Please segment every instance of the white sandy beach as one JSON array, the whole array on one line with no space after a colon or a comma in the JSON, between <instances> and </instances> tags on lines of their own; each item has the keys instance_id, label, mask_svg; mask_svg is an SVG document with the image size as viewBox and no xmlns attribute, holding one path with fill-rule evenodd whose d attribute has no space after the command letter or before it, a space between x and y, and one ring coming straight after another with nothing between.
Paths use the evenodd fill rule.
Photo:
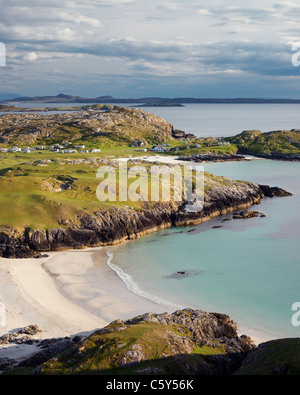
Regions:
<instances>
[{"instance_id":1,"label":"white sandy beach","mask_svg":"<svg viewBox=\"0 0 300 395\"><path fill-rule=\"evenodd\" d=\"M157 313L167 311L172 312L174 311L130 292L116 274L106 265L108 247L99 247L80 250L72 250L49 253L49 257L40 259L0 259L0 301L5 305L6 313L6 326L0 327L0 336L31 324L37 324L43 331L36 337L41 338L48 338L70 336L77 334L86 335L116 319L128 319L147 312ZM250 335L256 344L269 339L260 333L250 333L245 330L246 334ZM12 358L13 354L17 355L21 350L15 347L13 353L8 350L0 349L0 356ZM23 346L25 354L30 352L31 348Z\"/></svg>"},{"instance_id":2,"label":"white sandy beach","mask_svg":"<svg viewBox=\"0 0 300 395\"><path fill-rule=\"evenodd\" d=\"M123 319L132 318L142 313L149 312L162 312L166 309L143 298L137 296L128 291L123 283L112 270L107 267L106 263L107 257L105 248L93 248L95 249L72 250L49 253L49 258L35 259L0 259L0 302L4 304L6 312L6 326L0 326L0 336L31 324L37 324L43 331L35 338L48 338L70 336L77 334L86 335L116 319ZM17 355L18 350L4 352L3 348L0 352L0 357L11 357ZM28 351L28 347L22 346Z\"/></svg>"}]
</instances>

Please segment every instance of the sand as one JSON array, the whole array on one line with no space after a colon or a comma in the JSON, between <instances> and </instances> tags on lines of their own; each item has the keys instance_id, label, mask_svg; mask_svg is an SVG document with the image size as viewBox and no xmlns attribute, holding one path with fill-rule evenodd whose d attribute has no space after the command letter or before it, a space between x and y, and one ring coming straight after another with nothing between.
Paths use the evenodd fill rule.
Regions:
<instances>
[{"instance_id":1,"label":"sand","mask_svg":"<svg viewBox=\"0 0 300 395\"><path fill-rule=\"evenodd\" d=\"M0 335L13 332L25 326L32 324L38 325L42 332L34 337L38 339L71 336L80 334L85 336L117 319L126 320L148 312L159 313L167 311L172 313L176 310L162 306L143 297L138 296L129 291L117 275L107 265L107 251L113 248L104 247L79 250L71 250L59 252L50 252L48 257L40 259L0 259L0 301L5 307L5 322L0 322ZM12 344L8 346L0 346L0 358L21 359L34 353L34 346ZM250 335L256 344L270 339L265 338L261 332L251 333L243 332Z\"/></svg>"},{"instance_id":2,"label":"sand","mask_svg":"<svg viewBox=\"0 0 300 395\"><path fill-rule=\"evenodd\" d=\"M48 253L49 257L40 259L0 259L0 302L5 306L5 325L0 326L0 335L15 331L30 324L36 324L43 330L36 338L48 338L70 336L79 334L86 335L105 326L115 319L128 319L147 312L162 312L166 309L143 298L137 296L128 291L123 283L111 269L106 265L107 257L106 253L107 248L98 248ZM13 356L11 351L4 353L2 348L0 352L0 358ZM14 350L16 355L18 350Z\"/></svg>"}]
</instances>

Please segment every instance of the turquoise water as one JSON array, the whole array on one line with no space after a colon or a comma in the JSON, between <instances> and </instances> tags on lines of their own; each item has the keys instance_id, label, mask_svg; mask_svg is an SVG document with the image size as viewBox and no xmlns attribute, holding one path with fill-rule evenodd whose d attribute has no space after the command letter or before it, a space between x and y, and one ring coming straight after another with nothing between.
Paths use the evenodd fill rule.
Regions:
<instances>
[{"instance_id":1,"label":"turquoise water","mask_svg":"<svg viewBox=\"0 0 300 395\"><path fill-rule=\"evenodd\" d=\"M300 163L262 160L258 159L248 162L232 162L206 165L204 170L220 175L282 187L293 193L293 197L273 198L265 198L262 203L254 208L265 214L266 218L255 218L243 220L233 220L222 222L224 218L233 218L230 214L193 227L167 229L145 237L112 248L113 257L111 261L121 270L120 278L123 272L130 276L130 282L138 285L137 294L142 290L144 297L157 297L169 302L179 305L226 313L237 322L240 329L261 331L271 337L300 336L300 327L292 327L291 320L293 313L291 309L292 304L300 300L300 178ZM184 271L185 275L175 275L179 271ZM216 224L222 228L213 229Z\"/></svg>"}]
</instances>

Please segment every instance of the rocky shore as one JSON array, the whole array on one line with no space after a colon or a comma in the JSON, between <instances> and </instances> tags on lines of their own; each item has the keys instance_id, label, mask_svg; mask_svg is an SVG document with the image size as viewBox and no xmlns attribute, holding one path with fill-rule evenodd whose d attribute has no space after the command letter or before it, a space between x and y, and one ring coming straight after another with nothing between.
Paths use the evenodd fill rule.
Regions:
<instances>
[{"instance_id":1,"label":"rocky shore","mask_svg":"<svg viewBox=\"0 0 300 395\"><path fill-rule=\"evenodd\" d=\"M217 162L238 161L242 161L246 159L245 156L232 154L223 154L209 153L205 153L203 154L196 154L188 156L181 156L177 159L179 160L186 161L192 161L197 163L206 162Z\"/></svg>"},{"instance_id":2,"label":"rocky shore","mask_svg":"<svg viewBox=\"0 0 300 395\"><path fill-rule=\"evenodd\" d=\"M204 208L200 211L191 212L186 209L186 202L175 203L171 202L163 203L159 202L150 206L147 202L142 210L135 210L129 207L113 208L79 216L76 223L69 226L64 226L46 230L35 230L25 229L22 233L10 228L2 228L0 232L0 257L9 258L18 258L41 257L42 252L91 247L104 246L116 244L139 237L158 230L174 226L186 226L200 223L221 215L244 209L261 201L265 196L274 197L290 196L291 194L280 188L260 185L250 182L235 182L231 181L226 185L210 186L205 193Z\"/></svg>"}]
</instances>

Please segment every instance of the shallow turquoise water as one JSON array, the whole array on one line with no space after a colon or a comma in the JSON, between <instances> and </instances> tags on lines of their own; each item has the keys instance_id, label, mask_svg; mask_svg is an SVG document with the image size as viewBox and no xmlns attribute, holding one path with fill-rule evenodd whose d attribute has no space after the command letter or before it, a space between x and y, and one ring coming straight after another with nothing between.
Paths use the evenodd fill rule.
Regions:
<instances>
[{"instance_id":1,"label":"shallow turquoise water","mask_svg":"<svg viewBox=\"0 0 300 395\"><path fill-rule=\"evenodd\" d=\"M140 290L168 301L180 305L227 313L238 323L239 327L265 332L275 337L290 336L300 336L300 327L292 327L291 320L293 313L291 309L292 304L300 300L300 168L300 163L262 160L257 159L249 162L232 162L206 165L205 170L219 175L223 175L236 179L248 180L284 188L293 193L293 197L275 198L265 198L262 203L254 208L266 215L266 217L222 222L224 218L232 218L232 215L217 218L202 224L187 228L177 228L167 229L111 249L113 256L112 262L125 273L129 274L133 283L137 284ZM186 275L174 275L179 271L184 271ZM222 228L213 229L216 224Z\"/></svg>"}]
</instances>

